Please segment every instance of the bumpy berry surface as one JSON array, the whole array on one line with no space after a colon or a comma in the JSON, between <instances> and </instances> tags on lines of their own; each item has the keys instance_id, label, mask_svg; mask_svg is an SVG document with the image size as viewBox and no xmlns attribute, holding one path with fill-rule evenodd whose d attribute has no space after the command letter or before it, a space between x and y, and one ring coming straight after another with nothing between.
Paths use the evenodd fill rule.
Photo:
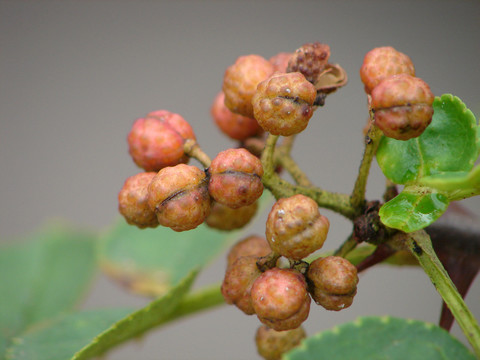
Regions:
<instances>
[{"instance_id":1,"label":"bumpy berry surface","mask_svg":"<svg viewBox=\"0 0 480 360\"><path fill-rule=\"evenodd\" d=\"M308 316L311 302L310 296L308 295L306 282L302 274L296 270L288 269L273 268L266 271L256 279L252 286L251 293L253 307L260 321L271 328L278 331L289 330L299 327Z\"/></svg>"},{"instance_id":2,"label":"bumpy berry surface","mask_svg":"<svg viewBox=\"0 0 480 360\"><path fill-rule=\"evenodd\" d=\"M423 80L406 74L402 74L387 78L377 85L372 92L371 99L371 105L374 112L375 124L383 131L386 136L399 140L406 140L420 136L427 127L432 122L434 96L429 87Z\"/></svg>"},{"instance_id":3,"label":"bumpy berry surface","mask_svg":"<svg viewBox=\"0 0 480 360\"><path fill-rule=\"evenodd\" d=\"M310 291L315 302L328 310L333 310L337 311L349 307L352 303L357 290L358 279L356 267L347 260L341 257L333 256L317 259L310 264L307 274L307 278L310 284Z\"/></svg>"},{"instance_id":4,"label":"bumpy berry surface","mask_svg":"<svg viewBox=\"0 0 480 360\"><path fill-rule=\"evenodd\" d=\"M282 355L300 344L302 339L306 338L306 334L302 326L295 329L284 331L276 331L263 324L257 330L255 338L258 353L266 360L281 360Z\"/></svg>"},{"instance_id":5,"label":"bumpy berry surface","mask_svg":"<svg viewBox=\"0 0 480 360\"><path fill-rule=\"evenodd\" d=\"M242 141L250 137L263 133L263 130L255 119L247 117L234 113L227 108L224 103L225 96L223 92L220 92L215 98L211 108L211 116L220 130L226 135L232 139Z\"/></svg>"},{"instance_id":6,"label":"bumpy berry surface","mask_svg":"<svg viewBox=\"0 0 480 360\"><path fill-rule=\"evenodd\" d=\"M401 74L407 74L415 76L415 68L410 58L406 55L398 51L392 47L386 46L388 47L380 47L370 50L365 56L360 71L360 77L365 86L365 93L370 94L375 87L383 80L391 76Z\"/></svg>"},{"instance_id":7,"label":"bumpy berry surface","mask_svg":"<svg viewBox=\"0 0 480 360\"><path fill-rule=\"evenodd\" d=\"M317 203L312 199L301 194L298 194L288 198L282 198L277 201L272 208L268 216L266 226L266 237L272 249L279 254L288 258L299 260L307 256L322 247L326 239L329 228L329 223L328 219L320 214Z\"/></svg>"},{"instance_id":8,"label":"bumpy berry surface","mask_svg":"<svg viewBox=\"0 0 480 360\"><path fill-rule=\"evenodd\" d=\"M234 263L238 258L246 256L251 256L262 257L268 255L271 251L271 250L265 238L257 235L252 235L237 242L229 251L227 257L227 267Z\"/></svg>"},{"instance_id":9,"label":"bumpy berry surface","mask_svg":"<svg viewBox=\"0 0 480 360\"><path fill-rule=\"evenodd\" d=\"M159 225L156 215L150 208L147 201L148 193L147 189L149 184L156 174L155 172L146 172L137 174L126 179L124 184L118 195L119 211L121 214L129 224L134 225L140 228L155 227Z\"/></svg>"},{"instance_id":10,"label":"bumpy berry surface","mask_svg":"<svg viewBox=\"0 0 480 360\"><path fill-rule=\"evenodd\" d=\"M128 135L127 139L129 146L129 152L136 164L147 171L158 171L165 167L188 162L188 157L184 154L183 145L186 139L195 139L195 135L190 125L180 115L163 110L150 112L145 118L140 118L135 121Z\"/></svg>"},{"instance_id":11,"label":"bumpy berry surface","mask_svg":"<svg viewBox=\"0 0 480 360\"><path fill-rule=\"evenodd\" d=\"M258 55L246 55L238 58L234 64L227 68L224 75L223 84L222 88L225 95L225 105L233 112L248 117L253 118L252 98L256 90L258 83L269 77L274 71L274 67L269 61Z\"/></svg>"},{"instance_id":12,"label":"bumpy berry surface","mask_svg":"<svg viewBox=\"0 0 480 360\"><path fill-rule=\"evenodd\" d=\"M253 204L235 209L233 209L227 206L214 201L211 207L211 210L205 221L208 226L215 229L228 231L242 228L249 223L256 213L258 208L258 202L254 202Z\"/></svg>"},{"instance_id":13,"label":"bumpy berry surface","mask_svg":"<svg viewBox=\"0 0 480 360\"><path fill-rule=\"evenodd\" d=\"M246 314L250 315L255 313L252 302L251 293L252 286L254 282L261 274L256 264L257 258L256 256L242 256L237 259L229 266L227 268L221 288L222 295L228 304L233 304Z\"/></svg>"},{"instance_id":14,"label":"bumpy berry surface","mask_svg":"<svg viewBox=\"0 0 480 360\"><path fill-rule=\"evenodd\" d=\"M287 69L288 63L293 54L291 53L282 52L272 56L269 60L269 61L274 67L274 71L277 72L283 73L287 72Z\"/></svg>"},{"instance_id":15,"label":"bumpy berry surface","mask_svg":"<svg viewBox=\"0 0 480 360\"><path fill-rule=\"evenodd\" d=\"M314 84L321 73L324 70L330 56L330 48L327 44L323 44L318 42L308 43L297 49L289 61L287 69L287 72L299 72L303 74L308 81Z\"/></svg>"},{"instance_id":16,"label":"bumpy berry surface","mask_svg":"<svg viewBox=\"0 0 480 360\"><path fill-rule=\"evenodd\" d=\"M303 131L307 126L309 121L313 114L314 110L313 104L317 93L315 87L301 74L296 72L285 74L277 73L259 84L256 92L252 100L254 115L261 127L272 134L276 135L289 136Z\"/></svg>"},{"instance_id":17,"label":"bumpy berry surface","mask_svg":"<svg viewBox=\"0 0 480 360\"><path fill-rule=\"evenodd\" d=\"M260 197L263 192L263 185L261 179L263 175L263 168L260 160L245 149L241 148L239 149L230 149L220 152L213 160L209 168L210 179L209 184L209 191L214 200L220 203L235 209L244 206L251 205Z\"/></svg>"},{"instance_id":18,"label":"bumpy berry surface","mask_svg":"<svg viewBox=\"0 0 480 360\"><path fill-rule=\"evenodd\" d=\"M209 214L211 198L209 197L205 173L196 167L183 164L180 164L173 167L167 167L160 170L150 183L148 187L148 202L150 209L156 213L158 221L161 225L169 227L176 231L181 231L190 230L201 224Z\"/></svg>"}]
</instances>

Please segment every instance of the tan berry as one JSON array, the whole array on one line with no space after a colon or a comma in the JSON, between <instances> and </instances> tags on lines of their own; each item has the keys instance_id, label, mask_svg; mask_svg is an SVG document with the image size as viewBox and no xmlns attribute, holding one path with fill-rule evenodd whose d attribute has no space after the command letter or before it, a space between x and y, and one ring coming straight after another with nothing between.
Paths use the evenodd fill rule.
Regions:
<instances>
[{"instance_id":1,"label":"tan berry","mask_svg":"<svg viewBox=\"0 0 480 360\"><path fill-rule=\"evenodd\" d=\"M285 74L277 73L259 84L256 92L252 100L255 117L262 128L274 135L289 136L303 131L307 126L309 121L313 114L314 110L313 104L317 93L315 87L301 74L297 72Z\"/></svg>"},{"instance_id":2,"label":"tan berry","mask_svg":"<svg viewBox=\"0 0 480 360\"><path fill-rule=\"evenodd\" d=\"M272 208L268 216L266 224L266 237L272 250L285 257L296 260L302 259L322 247L326 239L329 228L329 222L327 218L320 214L317 203L310 198L301 194L298 194L288 198L282 198L277 201Z\"/></svg>"},{"instance_id":3,"label":"tan berry","mask_svg":"<svg viewBox=\"0 0 480 360\"><path fill-rule=\"evenodd\" d=\"M274 71L277 72L283 73L287 72L287 69L288 63L293 54L291 53L281 52L269 58L269 62L274 66Z\"/></svg>"},{"instance_id":4,"label":"tan berry","mask_svg":"<svg viewBox=\"0 0 480 360\"><path fill-rule=\"evenodd\" d=\"M266 271L256 279L252 286L251 293L253 307L260 321L271 328L278 331L289 330L299 327L308 316L311 302L310 296L308 295L306 282L302 274L296 270L288 269L273 268Z\"/></svg>"},{"instance_id":5,"label":"tan berry","mask_svg":"<svg viewBox=\"0 0 480 360\"><path fill-rule=\"evenodd\" d=\"M163 110L150 112L145 118L140 118L135 121L128 135L129 152L136 164L147 171L158 171L162 168L188 162L188 157L184 154L183 145L186 139L195 139L195 135L192 128L180 115Z\"/></svg>"},{"instance_id":6,"label":"tan berry","mask_svg":"<svg viewBox=\"0 0 480 360\"><path fill-rule=\"evenodd\" d=\"M157 175L153 178L148 187L148 202L150 209L156 213L158 221L161 225L169 227L176 231L183 231L193 229L202 223L210 212L210 204L211 200L209 196L208 191L205 173L196 167L183 164L180 164L173 167L166 167L159 171Z\"/></svg>"},{"instance_id":7,"label":"tan berry","mask_svg":"<svg viewBox=\"0 0 480 360\"><path fill-rule=\"evenodd\" d=\"M258 202L254 202L253 204L235 209L233 209L227 206L214 201L211 207L211 212L205 221L208 226L220 230L228 231L242 228L247 225L257 212L258 206Z\"/></svg>"},{"instance_id":8,"label":"tan berry","mask_svg":"<svg viewBox=\"0 0 480 360\"><path fill-rule=\"evenodd\" d=\"M143 172L127 178L123 186L118 195L119 211L121 214L129 224L134 225L140 228L155 227L159 225L156 215L150 208L147 201L148 195L148 185L156 174L155 172Z\"/></svg>"},{"instance_id":9,"label":"tan berry","mask_svg":"<svg viewBox=\"0 0 480 360\"><path fill-rule=\"evenodd\" d=\"M263 130L255 119L247 117L234 113L227 108L224 103L225 95L221 91L215 98L211 108L211 115L218 128L226 135L232 139L242 141L246 139L263 133Z\"/></svg>"},{"instance_id":10,"label":"tan berry","mask_svg":"<svg viewBox=\"0 0 480 360\"><path fill-rule=\"evenodd\" d=\"M365 55L360 71L360 75L361 79L364 84L366 93L370 94L375 87L383 80L391 76L401 74L407 74L415 76L415 69L410 57L398 51L392 47L389 46L383 47L374 48Z\"/></svg>"},{"instance_id":11,"label":"tan berry","mask_svg":"<svg viewBox=\"0 0 480 360\"><path fill-rule=\"evenodd\" d=\"M422 79L405 74L401 74L387 78L377 85L373 91L371 97L372 101L371 104L374 115L375 124L381 129L386 136L399 140L406 140L420 136L432 121L434 96L429 87Z\"/></svg>"},{"instance_id":12,"label":"tan berry","mask_svg":"<svg viewBox=\"0 0 480 360\"><path fill-rule=\"evenodd\" d=\"M307 80L313 84L315 83L319 76L324 70L330 56L330 49L329 45L316 42L312 43L308 43L297 49L289 61L287 69L287 72L299 72L303 74Z\"/></svg>"},{"instance_id":13,"label":"tan berry","mask_svg":"<svg viewBox=\"0 0 480 360\"><path fill-rule=\"evenodd\" d=\"M302 326L295 329L284 331L276 331L263 324L257 330L255 338L258 353L266 360L281 360L282 355L299 345L302 339L306 338L306 334Z\"/></svg>"},{"instance_id":14,"label":"tan berry","mask_svg":"<svg viewBox=\"0 0 480 360\"><path fill-rule=\"evenodd\" d=\"M274 71L274 67L269 61L258 55L246 55L238 58L234 64L226 69L224 76L222 89L225 95L225 105L233 112L248 117L253 118L253 110L251 102L253 96L259 83L270 76Z\"/></svg>"},{"instance_id":15,"label":"tan berry","mask_svg":"<svg viewBox=\"0 0 480 360\"><path fill-rule=\"evenodd\" d=\"M223 297L228 304L233 304L246 314L250 315L255 313L252 303L251 294L252 285L261 273L256 265L257 257L255 256L241 256L229 266L227 268L224 279L222 283L221 290Z\"/></svg>"},{"instance_id":16,"label":"tan berry","mask_svg":"<svg viewBox=\"0 0 480 360\"><path fill-rule=\"evenodd\" d=\"M268 255L271 251L271 250L265 238L257 235L253 235L243 239L235 244L229 251L227 255L227 267L234 263L238 258L246 256L251 256L262 257Z\"/></svg>"},{"instance_id":17,"label":"tan berry","mask_svg":"<svg viewBox=\"0 0 480 360\"><path fill-rule=\"evenodd\" d=\"M315 302L328 310L334 310L336 311L344 309L350 306L357 291L358 277L356 267L347 260L341 257L335 256L330 256L317 259L310 264L307 274L307 278L310 284L310 292Z\"/></svg>"},{"instance_id":18,"label":"tan berry","mask_svg":"<svg viewBox=\"0 0 480 360\"><path fill-rule=\"evenodd\" d=\"M209 168L210 179L209 184L209 190L210 194L215 201L235 209L244 206L252 205L263 193L263 185L261 179L263 175L263 168L260 160L245 149L240 148L238 149L230 149L220 152L213 160Z\"/></svg>"}]
</instances>

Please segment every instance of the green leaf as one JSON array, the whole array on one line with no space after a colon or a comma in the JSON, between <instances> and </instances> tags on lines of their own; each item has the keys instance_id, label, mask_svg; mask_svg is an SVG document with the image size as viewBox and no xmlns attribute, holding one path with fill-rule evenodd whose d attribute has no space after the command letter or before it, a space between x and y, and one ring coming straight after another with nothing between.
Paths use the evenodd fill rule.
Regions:
<instances>
[{"instance_id":1,"label":"green leaf","mask_svg":"<svg viewBox=\"0 0 480 360\"><path fill-rule=\"evenodd\" d=\"M34 328L15 339L13 347L8 350L8 360L64 360L68 359L77 360L89 359L95 356L99 356L120 343L138 337L148 330L167 321L181 301L188 292L198 272L193 270L187 277L163 296L141 309L134 312L128 309L112 309L96 311L81 312L65 316L55 321L47 323L43 326Z\"/></svg>"},{"instance_id":2,"label":"green leaf","mask_svg":"<svg viewBox=\"0 0 480 360\"><path fill-rule=\"evenodd\" d=\"M379 213L382 223L389 227L401 230L408 233L421 229L429 225L435 221L444 213L448 206L449 202L446 196L440 193L432 192L427 188L422 188L414 186L405 187L403 191L393 199L383 205L380 209Z\"/></svg>"},{"instance_id":3,"label":"green leaf","mask_svg":"<svg viewBox=\"0 0 480 360\"><path fill-rule=\"evenodd\" d=\"M129 225L122 219L102 238L99 250L100 265L102 269L130 291L144 295L155 296L162 295L194 269L202 267L210 261L219 253L225 249L234 237L239 236L237 232L226 233L209 228L204 224L193 230L181 232L177 232L165 227L160 227L153 229L142 229Z\"/></svg>"},{"instance_id":4,"label":"green leaf","mask_svg":"<svg viewBox=\"0 0 480 360\"><path fill-rule=\"evenodd\" d=\"M450 201L463 199L480 194L480 165L469 172L454 172L442 173L422 178L420 181L421 185L436 189L445 193Z\"/></svg>"},{"instance_id":5,"label":"green leaf","mask_svg":"<svg viewBox=\"0 0 480 360\"><path fill-rule=\"evenodd\" d=\"M461 343L444 330L435 325L415 320L411 320L389 317L363 317L353 322L347 323L324 332L319 333L303 341L301 345L287 353L282 359L287 360L368 360L435 360L439 359L474 360L475 356Z\"/></svg>"},{"instance_id":6,"label":"green leaf","mask_svg":"<svg viewBox=\"0 0 480 360\"><path fill-rule=\"evenodd\" d=\"M449 94L436 97L433 104L434 112L432 122L420 137L404 141L383 137L377 151L377 161L385 176L397 184L409 184L414 183L422 177L444 172L455 172L470 171L474 165L479 153L480 145L477 122L473 114L460 99Z\"/></svg>"},{"instance_id":7,"label":"green leaf","mask_svg":"<svg viewBox=\"0 0 480 360\"><path fill-rule=\"evenodd\" d=\"M65 225L54 225L31 235L26 241L20 241L0 247L0 357L1 359L12 338L32 324L54 317L63 312L70 311L77 303L79 299L84 293L93 276L95 268L94 242L96 238L91 234Z\"/></svg>"}]
</instances>

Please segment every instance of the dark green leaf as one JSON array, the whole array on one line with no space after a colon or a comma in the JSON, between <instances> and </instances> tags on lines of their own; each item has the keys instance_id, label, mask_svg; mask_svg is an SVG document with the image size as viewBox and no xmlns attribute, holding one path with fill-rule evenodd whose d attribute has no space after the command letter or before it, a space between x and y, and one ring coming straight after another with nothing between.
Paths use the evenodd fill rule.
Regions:
<instances>
[{"instance_id":1,"label":"dark green leaf","mask_svg":"<svg viewBox=\"0 0 480 360\"><path fill-rule=\"evenodd\" d=\"M146 331L167 321L170 315L176 308L189 290L197 274L196 270L192 272L167 293L143 308L134 312L130 309L112 309L97 311L81 312L65 316L59 319L31 329L15 339L14 344L8 351L8 360L82 360L101 355L116 345L130 339L138 337Z\"/></svg>"},{"instance_id":2,"label":"dark green leaf","mask_svg":"<svg viewBox=\"0 0 480 360\"><path fill-rule=\"evenodd\" d=\"M325 332L319 333L303 341L301 345L284 356L283 360L369 360L435 360L439 359L474 360L474 355L461 343L444 330L434 325L414 320L409 320L390 317L363 317L353 322L347 323Z\"/></svg>"},{"instance_id":3,"label":"dark green leaf","mask_svg":"<svg viewBox=\"0 0 480 360\"><path fill-rule=\"evenodd\" d=\"M0 359L2 356L11 338L32 324L51 318L65 311L71 310L85 291L93 275L95 267L94 244L95 237L91 234L63 225L58 225L49 227L31 235L27 241L22 241L4 246L0 250Z\"/></svg>"},{"instance_id":4,"label":"dark green leaf","mask_svg":"<svg viewBox=\"0 0 480 360\"><path fill-rule=\"evenodd\" d=\"M448 206L449 202L447 198L442 194L434 192L430 192L428 188L421 188L414 186L409 187L405 187L403 191L393 199L383 205L380 209L379 213L382 223L389 227L401 230L408 233L421 229L429 225L435 221L444 213Z\"/></svg>"},{"instance_id":5,"label":"dark green leaf","mask_svg":"<svg viewBox=\"0 0 480 360\"><path fill-rule=\"evenodd\" d=\"M446 93L440 97L436 97L433 104L434 112L432 122L420 137L404 141L383 137L377 151L377 160L385 176L397 184L408 184L416 182L419 178L443 172L458 172L471 170L478 156L480 143L478 136L478 128L476 120L473 114L460 99Z\"/></svg>"}]
</instances>

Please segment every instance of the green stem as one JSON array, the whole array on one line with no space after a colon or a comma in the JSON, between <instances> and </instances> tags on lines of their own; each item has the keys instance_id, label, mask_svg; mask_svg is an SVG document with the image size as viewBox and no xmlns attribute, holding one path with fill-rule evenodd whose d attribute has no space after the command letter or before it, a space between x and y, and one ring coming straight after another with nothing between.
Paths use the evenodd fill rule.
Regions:
<instances>
[{"instance_id":1,"label":"green stem","mask_svg":"<svg viewBox=\"0 0 480 360\"><path fill-rule=\"evenodd\" d=\"M480 360L480 327L477 321L465 303L462 297L457 290L433 249L429 235L425 231L421 230L406 235L406 244L411 252L417 259L424 270L430 278L432 282L448 307L468 340L472 346L476 355Z\"/></svg>"},{"instance_id":2,"label":"green stem","mask_svg":"<svg viewBox=\"0 0 480 360\"><path fill-rule=\"evenodd\" d=\"M344 242L334 253L335 256L346 257L346 255L350 253L358 244L352 233Z\"/></svg>"},{"instance_id":3,"label":"green stem","mask_svg":"<svg viewBox=\"0 0 480 360\"><path fill-rule=\"evenodd\" d=\"M360 213L365 202L365 198L366 186L368 177L372 161L378 147L382 133L376 126L372 124L365 139L365 148L362 160L357 177L351 197L351 203L354 208Z\"/></svg>"},{"instance_id":4,"label":"green stem","mask_svg":"<svg viewBox=\"0 0 480 360\"><path fill-rule=\"evenodd\" d=\"M214 284L196 291L188 295L182 300L174 311L157 325L161 325L174 320L175 320L196 312L203 311L216 306L224 304L225 302L220 290L221 284Z\"/></svg>"},{"instance_id":5,"label":"green stem","mask_svg":"<svg viewBox=\"0 0 480 360\"><path fill-rule=\"evenodd\" d=\"M350 196L345 194L329 192L316 187L308 186L294 185L280 178L275 172L274 155L275 151L275 147L278 137L270 134L267 138L265 147L261 159L264 171L262 179L264 186L269 189L276 199L288 197L298 194L302 194L311 198L316 201L319 206L325 208L332 210L350 219L354 218L356 212L350 202Z\"/></svg>"}]
</instances>

